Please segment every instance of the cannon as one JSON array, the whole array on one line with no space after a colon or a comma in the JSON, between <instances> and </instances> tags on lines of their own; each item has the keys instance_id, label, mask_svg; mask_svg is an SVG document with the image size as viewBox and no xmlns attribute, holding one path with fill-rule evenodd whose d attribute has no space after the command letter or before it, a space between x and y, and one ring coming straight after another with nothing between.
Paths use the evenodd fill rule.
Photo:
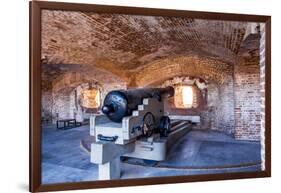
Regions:
<instances>
[{"instance_id":1,"label":"cannon","mask_svg":"<svg viewBox=\"0 0 281 193\"><path fill-rule=\"evenodd\" d=\"M143 105L143 99L152 99L156 100L161 103L163 99L174 96L174 87L167 87L165 88L147 88L124 90L115 90L108 93L105 98L102 108L102 112L112 121L118 123L122 121L124 117L131 116L133 111L137 112L139 105ZM163 115L163 109L162 105L154 108L158 108L162 116L156 116L160 113L154 113L150 111L143 115L142 121L137 125L135 125L132 132L135 130L141 130L144 136L149 137L155 132L159 133L163 136L168 134L170 126L170 121L169 117ZM111 141L118 138L107 137L100 135L99 138L103 140L107 140Z\"/></svg>"},{"instance_id":2,"label":"cannon","mask_svg":"<svg viewBox=\"0 0 281 193\"><path fill-rule=\"evenodd\" d=\"M155 98L161 102L162 98L171 97L174 95L174 88L172 87L167 87L165 88L144 88L140 89L122 90L117 90L109 92L106 96L104 100L104 103L102 108L102 112L106 115L107 115L109 119L115 122L121 122L123 118L123 117L132 115L133 110L135 110L139 107L137 106L142 104L144 98Z\"/></svg>"},{"instance_id":3,"label":"cannon","mask_svg":"<svg viewBox=\"0 0 281 193\"><path fill-rule=\"evenodd\" d=\"M108 93L105 98L103 103L102 110L103 114L95 115L91 116L90 121L90 135L95 137L95 141L91 145L91 163L98 164L99 170L99 179L103 180L114 179L119 179L121 175L120 161L120 157L135 158L150 162L156 162L166 160L166 155L171 146L189 131L190 131L192 123L188 122L182 122L172 123L169 117L164 110L164 100L174 95L174 91L173 87L168 87L164 88L148 88L124 90L115 90Z\"/></svg>"}]
</instances>

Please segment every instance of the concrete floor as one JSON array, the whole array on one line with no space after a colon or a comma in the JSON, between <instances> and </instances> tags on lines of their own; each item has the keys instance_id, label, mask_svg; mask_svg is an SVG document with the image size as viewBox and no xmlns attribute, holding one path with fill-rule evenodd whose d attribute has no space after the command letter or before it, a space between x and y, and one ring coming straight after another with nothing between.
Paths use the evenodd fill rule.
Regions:
<instances>
[{"instance_id":1,"label":"concrete floor","mask_svg":"<svg viewBox=\"0 0 281 193\"><path fill-rule=\"evenodd\" d=\"M122 179L151 177L164 176L187 175L233 172L256 171L260 171L260 144L253 142L237 141L230 137L218 132L193 130L176 143L168 154L166 161L160 162L153 167L145 166L141 160L129 159L121 163ZM90 163L90 158L88 153L81 148L80 143L81 139L89 138L89 125L67 130L56 130L54 126L46 127L42 129L42 184L70 182L87 181L97 180L98 174L98 170L96 165Z\"/></svg>"}]
</instances>

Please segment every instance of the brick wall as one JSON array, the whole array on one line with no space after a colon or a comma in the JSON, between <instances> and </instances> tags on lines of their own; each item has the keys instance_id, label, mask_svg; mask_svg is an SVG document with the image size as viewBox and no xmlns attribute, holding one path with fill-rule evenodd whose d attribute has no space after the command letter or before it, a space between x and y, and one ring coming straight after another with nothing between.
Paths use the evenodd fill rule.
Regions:
<instances>
[{"instance_id":1,"label":"brick wall","mask_svg":"<svg viewBox=\"0 0 281 193\"><path fill-rule=\"evenodd\" d=\"M41 100L42 107L41 109L42 123L45 124L49 124L51 123L53 118L52 115L53 101L52 92L50 91L42 91Z\"/></svg>"},{"instance_id":2,"label":"brick wall","mask_svg":"<svg viewBox=\"0 0 281 193\"><path fill-rule=\"evenodd\" d=\"M233 81L233 77L227 77L224 83L218 87L219 89L219 95L217 109L217 117L218 129L225 132L226 133L232 135L234 132L235 123L234 116L234 100Z\"/></svg>"},{"instance_id":3,"label":"brick wall","mask_svg":"<svg viewBox=\"0 0 281 193\"><path fill-rule=\"evenodd\" d=\"M254 31L258 24L249 22L216 21L184 18L156 17L90 13L43 10L42 15L42 77L43 81L42 110L42 115L47 117L50 113L54 117L58 112L61 117L73 116L74 109L80 113L79 107L75 107L75 96L72 91L78 88L80 84L98 82L106 89L100 93L103 97L108 90L126 87L137 87L154 86L168 79L179 76L191 76L201 78L208 81L207 95L207 105L184 113L198 113L202 118L202 127L224 131L229 134L235 134L236 139L259 140L260 128L264 123L260 121L263 115L259 113L262 108L260 99L258 78L264 83L263 66L259 67L259 60L263 61L263 57L259 58L259 38L253 34L259 35ZM63 75L68 73L77 73L68 77ZM259 69L262 73L260 78Z\"/></svg>"},{"instance_id":4,"label":"brick wall","mask_svg":"<svg viewBox=\"0 0 281 193\"><path fill-rule=\"evenodd\" d=\"M260 81L261 107L261 130L260 135L261 143L261 147L262 169L263 171L265 168L265 29L263 25L261 30L260 49Z\"/></svg>"},{"instance_id":5,"label":"brick wall","mask_svg":"<svg viewBox=\"0 0 281 193\"><path fill-rule=\"evenodd\" d=\"M202 121L202 127L206 129L219 130L218 124L219 118L217 114L218 112L219 100L217 99L221 98L219 96L219 86L216 84L212 82L210 82L209 84L208 82L207 95L207 106L205 110L201 113Z\"/></svg>"},{"instance_id":6,"label":"brick wall","mask_svg":"<svg viewBox=\"0 0 281 193\"><path fill-rule=\"evenodd\" d=\"M217 64L214 60L208 61L195 59L190 63L183 60L177 60L177 67L183 65L182 69L187 70L181 73L186 73L191 76L179 77L174 77L173 79L164 81L164 85L167 86L177 84L195 84L191 81L195 78L206 78L205 83L207 81L206 88L200 89L200 96L198 101L199 103L197 108L185 109L176 108L173 102L173 98L169 99L166 109L170 114L183 115L199 115L201 118L200 129L209 129L222 131L228 134L233 135L234 131L234 104L233 81L233 69L231 65L227 64L222 65L218 60ZM172 60L169 66L173 66ZM214 67L213 69L210 69L210 65ZM192 68L191 65L195 65L197 66ZM153 76L157 81L157 77ZM165 64L161 62L162 66ZM172 68L175 70L177 68ZM157 73L162 73L158 71Z\"/></svg>"},{"instance_id":7,"label":"brick wall","mask_svg":"<svg viewBox=\"0 0 281 193\"><path fill-rule=\"evenodd\" d=\"M249 35L242 45L240 50L238 54L238 58L237 63L234 67L234 79L235 111L235 135L234 133L236 139L257 141L260 140L261 116L260 110L261 110L260 104L261 104L260 80L260 76L259 53L255 50L259 50L259 38L256 38L257 34L253 35Z\"/></svg>"},{"instance_id":8,"label":"brick wall","mask_svg":"<svg viewBox=\"0 0 281 193\"><path fill-rule=\"evenodd\" d=\"M89 116L87 109L83 108L81 104L81 93L85 90L93 88L100 90L101 105L103 100L107 93L111 90L118 89L122 89L126 88L125 83L118 79L113 76L109 77L103 74L103 81L99 81L90 78L97 78L94 73L90 73L93 76L87 77L87 73L79 74L81 73L70 73L64 75L58 80L54 82L51 88L43 92L41 100L42 108L41 107L42 120L50 119L49 123L55 123L57 119L76 118L77 121L82 121Z\"/></svg>"},{"instance_id":9,"label":"brick wall","mask_svg":"<svg viewBox=\"0 0 281 193\"><path fill-rule=\"evenodd\" d=\"M53 102L52 112L53 122L57 120L57 118L60 119L70 118L74 118L75 117L70 116L70 108L71 98L68 92L66 91L62 91L61 89L61 91L57 93L53 93L53 95L52 95L54 103Z\"/></svg>"}]
</instances>

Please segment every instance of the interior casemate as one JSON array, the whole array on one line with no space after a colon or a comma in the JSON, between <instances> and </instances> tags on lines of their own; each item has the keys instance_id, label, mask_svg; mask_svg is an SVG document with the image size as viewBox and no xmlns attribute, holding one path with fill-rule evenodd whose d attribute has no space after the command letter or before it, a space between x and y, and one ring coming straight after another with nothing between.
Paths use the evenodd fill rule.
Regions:
<instances>
[{"instance_id":1,"label":"interior casemate","mask_svg":"<svg viewBox=\"0 0 281 193\"><path fill-rule=\"evenodd\" d=\"M265 160L261 153L262 122L264 95L264 68L260 65L264 47L264 25L260 23L195 19L191 18L110 14L101 14L89 12L42 10L42 45L41 58L42 76L41 120L43 133L42 158L42 181L46 183L75 181L79 179L86 181L91 180L165 176L216 173L215 168L221 167L223 171L260 171ZM68 153L60 157L57 153L60 147ZM65 173L58 173L60 167L64 168Z\"/></svg>"}]
</instances>

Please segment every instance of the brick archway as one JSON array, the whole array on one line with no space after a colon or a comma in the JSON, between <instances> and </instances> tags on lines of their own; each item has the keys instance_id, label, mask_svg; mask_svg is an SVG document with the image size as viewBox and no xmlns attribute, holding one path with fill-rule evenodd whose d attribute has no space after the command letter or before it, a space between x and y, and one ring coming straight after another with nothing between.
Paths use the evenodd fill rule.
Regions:
<instances>
[{"instance_id":1,"label":"brick archway","mask_svg":"<svg viewBox=\"0 0 281 193\"><path fill-rule=\"evenodd\" d=\"M160 82L173 77L178 76L187 76L200 77L208 81L212 81L222 85L226 81L231 78L233 71L233 65L218 60L214 58L210 58L194 56L179 56L177 57L170 57L162 60L158 60L154 62L148 64L143 68L137 72L131 80L134 83L130 83L141 87L150 85L156 82Z\"/></svg>"}]
</instances>

